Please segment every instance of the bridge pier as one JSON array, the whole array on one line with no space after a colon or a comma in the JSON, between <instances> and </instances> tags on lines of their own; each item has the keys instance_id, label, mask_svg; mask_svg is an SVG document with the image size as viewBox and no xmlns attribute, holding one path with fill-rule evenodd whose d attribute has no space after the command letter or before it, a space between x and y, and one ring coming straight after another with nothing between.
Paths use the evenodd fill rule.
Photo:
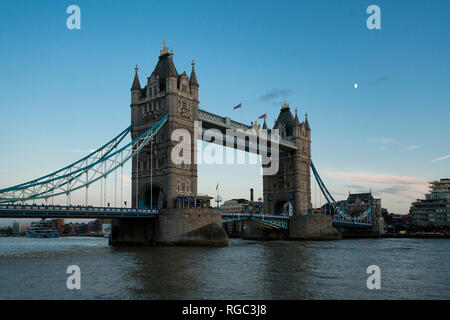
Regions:
<instances>
[{"instance_id":1,"label":"bridge pier","mask_svg":"<svg viewBox=\"0 0 450 320\"><path fill-rule=\"evenodd\" d=\"M153 219L113 219L112 222L111 234L109 240L109 244L115 246L120 246L118 245L126 246L151 245L155 243L158 229L158 217Z\"/></svg>"},{"instance_id":2,"label":"bridge pier","mask_svg":"<svg viewBox=\"0 0 450 320\"><path fill-rule=\"evenodd\" d=\"M109 241L110 245L158 245L203 246L228 246L228 237L222 226L220 211L209 208L170 208L161 210L158 218L143 220L119 220L113 221L111 236Z\"/></svg>"},{"instance_id":3,"label":"bridge pier","mask_svg":"<svg viewBox=\"0 0 450 320\"><path fill-rule=\"evenodd\" d=\"M255 225L248 223L244 228L242 235L243 240L265 240L263 241L272 240L288 240L288 234L287 230L283 229L271 229L261 228Z\"/></svg>"},{"instance_id":4,"label":"bridge pier","mask_svg":"<svg viewBox=\"0 0 450 320\"><path fill-rule=\"evenodd\" d=\"M291 216L289 222L289 240L341 240L341 233L337 229L332 226L331 216Z\"/></svg>"}]
</instances>

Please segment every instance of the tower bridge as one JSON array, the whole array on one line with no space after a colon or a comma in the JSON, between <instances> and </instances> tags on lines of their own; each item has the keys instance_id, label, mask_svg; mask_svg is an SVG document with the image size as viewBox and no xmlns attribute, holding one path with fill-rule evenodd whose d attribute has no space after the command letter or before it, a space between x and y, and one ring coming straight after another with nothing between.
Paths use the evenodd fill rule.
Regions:
<instances>
[{"instance_id":1,"label":"tower bridge","mask_svg":"<svg viewBox=\"0 0 450 320\"><path fill-rule=\"evenodd\" d=\"M142 87L140 82L137 65L131 89L131 125L114 139L86 157L70 165L38 179L0 190L0 217L44 218L49 217L76 218L113 218L113 223L110 243L114 245L129 244L149 244L153 243L226 245L228 238L221 224L236 221L252 222L260 228L284 230L288 239L340 239L340 233L331 225L367 228L375 231L378 217L378 208L372 208L358 217L348 215L332 197L311 161L311 131L307 116L301 122L296 111L294 116L285 100L273 128L269 129L264 119L263 127L251 126L199 109L199 86L193 61L189 78L185 72L179 74L173 62L173 53L164 45L155 68ZM223 214L207 205L208 198L197 194L197 139L263 155L263 171L271 173L263 175L264 215L245 213ZM89 185L117 173L129 159L132 167L131 188L132 209L120 207L106 207L106 184L101 207L89 206ZM335 210L335 217L324 215L311 215L311 170L327 201ZM72 206L70 200L71 192L85 190L85 206ZM67 206L55 206L47 201L58 195L67 195ZM292 206L294 214L288 217L280 216L281 209L287 202ZM129 132L133 140L123 147L119 145ZM193 205L180 206L180 198L192 200ZM173 154L182 154L182 162L173 161ZM41 205L35 205L35 201L46 201Z\"/></svg>"}]
</instances>

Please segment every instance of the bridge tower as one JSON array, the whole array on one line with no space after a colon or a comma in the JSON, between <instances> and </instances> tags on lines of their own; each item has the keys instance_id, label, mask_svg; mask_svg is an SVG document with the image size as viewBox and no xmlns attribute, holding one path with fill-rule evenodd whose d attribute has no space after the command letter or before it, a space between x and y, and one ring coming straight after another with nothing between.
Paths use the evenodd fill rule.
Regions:
<instances>
[{"instance_id":1,"label":"bridge tower","mask_svg":"<svg viewBox=\"0 0 450 320\"><path fill-rule=\"evenodd\" d=\"M297 109L295 112L295 119L290 110L290 106L285 101L275 122L274 129L278 129L281 138L293 141L297 145L297 150L288 152L280 150L280 156L279 169L276 175L271 176L267 175L263 177L263 186L265 210L266 214L271 214L280 215L283 211L289 214L289 206L293 215L300 215L306 213L311 204L310 166L311 160L311 131L306 114L303 123L298 120Z\"/></svg>"},{"instance_id":2,"label":"bridge tower","mask_svg":"<svg viewBox=\"0 0 450 320\"><path fill-rule=\"evenodd\" d=\"M173 61L173 53L163 44L156 66L142 89L137 66L131 90L131 104L132 138L134 139L153 126L167 114L169 118L150 143L132 158L132 206L136 208L159 208L158 218L152 219L113 219L110 245L150 245L154 243L176 245L228 245L228 237L222 225L220 212L215 209L190 204L200 198L197 194L197 166L194 161L197 151L197 138L194 124L198 117L198 84L193 61L190 77L184 72L179 75ZM179 155L186 160L179 164L172 161L172 151L184 143L183 150L191 150L190 155ZM189 206L177 206L177 199L188 199ZM179 141L171 141L176 130L181 133Z\"/></svg>"},{"instance_id":3,"label":"bridge tower","mask_svg":"<svg viewBox=\"0 0 450 320\"><path fill-rule=\"evenodd\" d=\"M145 150L133 158L132 167L132 207L145 207L174 208L177 196L188 196L197 194L197 166L193 160L197 147L197 139L194 135L194 121L198 119L198 91L199 87L195 71L195 65L193 61L190 77L184 72L179 75L173 61L173 53L166 47L164 42L164 46L161 51L155 69L147 79L145 86L141 88L137 67L131 90L131 120L133 125L132 138L134 139L151 127L167 113L169 116L168 121L156 136L152 145L148 145ZM191 138L190 144L191 156L191 163L176 165L171 160L172 149L178 142L171 140L172 132L177 129L185 129L189 131Z\"/></svg>"}]
</instances>

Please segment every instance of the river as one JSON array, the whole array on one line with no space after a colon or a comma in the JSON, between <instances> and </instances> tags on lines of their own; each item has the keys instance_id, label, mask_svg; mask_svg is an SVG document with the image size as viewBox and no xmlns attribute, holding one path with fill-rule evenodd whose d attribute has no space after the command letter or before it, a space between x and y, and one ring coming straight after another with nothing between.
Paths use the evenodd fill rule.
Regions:
<instances>
[{"instance_id":1,"label":"river","mask_svg":"<svg viewBox=\"0 0 450 320\"><path fill-rule=\"evenodd\" d=\"M264 242L230 239L229 247L109 247L106 238L75 237L52 239L0 238L0 299L450 299L450 239L391 239L347 240L324 242L293 242L284 241ZM81 271L81 290L67 290L66 281L69 276L66 272L68 265L78 265ZM366 283L369 276L366 272L369 265L379 265L381 272L381 290L368 290Z\"/></svg>"}]
</instances>

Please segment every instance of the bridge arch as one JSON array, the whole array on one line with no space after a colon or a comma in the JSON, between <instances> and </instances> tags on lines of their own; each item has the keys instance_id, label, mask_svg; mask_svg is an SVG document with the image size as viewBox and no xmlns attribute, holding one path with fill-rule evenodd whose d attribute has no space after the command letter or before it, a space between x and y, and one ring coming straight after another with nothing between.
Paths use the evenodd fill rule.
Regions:
<instances>
[{"instance_id":1,"label":"bridge arch","mask_svg":"<svg viewBox=\"0 0 450 320\"><path fill-rule=\"evenodd\" d=\"M167 208L167 195L162 185L154 182L153 184L147 184L142 188L143 192L141 193L139 198L140 200L140 205L146 208Z\"/></svg>"},{"instance_id":2,"label":"bridge arch","mask_svg":"<svg viewBox=\"0 0 450 320\"><path fill-rule=\"evenodd\" d=\"M292 216L294 212L295 208L294 203L290 200L281 200L277 202L276 202L274 206L274 211L275 215L280 216L280 215L285 216Z\"/></svg>"}]
</instances>

